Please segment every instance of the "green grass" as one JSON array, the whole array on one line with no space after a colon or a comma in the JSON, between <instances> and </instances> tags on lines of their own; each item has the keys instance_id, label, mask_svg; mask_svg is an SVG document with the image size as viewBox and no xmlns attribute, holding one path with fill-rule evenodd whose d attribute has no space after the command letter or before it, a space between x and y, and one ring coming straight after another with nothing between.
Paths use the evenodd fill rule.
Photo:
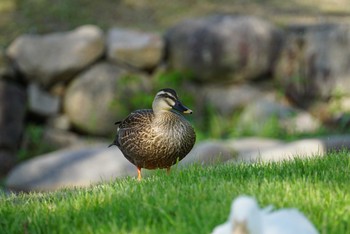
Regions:
<instances>
[{"instance_id":1,"label":"green grass","mask_svg":"<svg viewBox=\"0 0 350 234\"><path fill-rule=\"evenodd\" d=\"M182 170L174 170L168 177L164 171L160 170L153 173L139 182L132 178L122 179L84 189L67 189L52 193L37 193L13 195L0 194L0 233L180 233L210 233L213 228L226 220L232 199L241 194L254 195L262 206L274 204L276 208L287 207L296 207L306 214L321 233L339 234L347 233L350 228L350 160L349 153L345 151L338 153L332 153L323 158L316 158L308 160L297 160L289 162L247 165L219 165L204 168L198 165L194 165Z\"/></svg>"}]
</instances>

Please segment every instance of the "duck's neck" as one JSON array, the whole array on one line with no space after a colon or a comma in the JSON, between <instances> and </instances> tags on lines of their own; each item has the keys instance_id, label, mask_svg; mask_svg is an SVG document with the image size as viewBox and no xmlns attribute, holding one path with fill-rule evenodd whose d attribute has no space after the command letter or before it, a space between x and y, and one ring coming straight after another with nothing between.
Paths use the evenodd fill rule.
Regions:
<instances>
[{"instance_id":1,"label":"duck's neck","mask_svg":"<svg viewBox=\"0 0 350 234\"><path fill-rule=\"evenodd\" d=\"M154 111L155 118L154 119L154 124L159 125L170 125L174 124L173 121L174 123L177 119L177 114L170 111L165 110L162 110L158 111Z\"/></svg>"},{"instance_id":2,"label":"duck's neck","mask_svg":"<svg viewBox=\"0 0 350 234\"><path fill-rule=\"evenodd\" d=\"M156 115L161 115L162 113L167 112L171 110L171 108L164 100L159 98L155 98L152 104L152 108L155 115L158 116Z\"/></svg>"},{"instance_id":3,"label":"duck's neck","mask_svg":"<svg viewBox=\"0 0 350 234\"><path fill-rule=\"evenodd\" d=\"M179 114L169 111L162 111L164 112L156 113L154 118L152 122L152 130L164 136L167 135L168 139L172 139L172 143L177 142L177 143L186 141L185 137L191 134L192 134L191 129L188 124L186 120Z\"/></svg>"}]
</instances>

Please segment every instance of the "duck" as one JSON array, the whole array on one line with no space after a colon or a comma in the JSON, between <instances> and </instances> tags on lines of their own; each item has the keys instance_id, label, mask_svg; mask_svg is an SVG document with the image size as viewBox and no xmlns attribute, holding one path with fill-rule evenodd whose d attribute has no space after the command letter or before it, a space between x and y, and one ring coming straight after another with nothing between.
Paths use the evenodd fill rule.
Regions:
<instances>
[{"instance_id":1,"label":"duck","mask_svg":"<svg viewBox=\"0 0 350 234\"><path fill-rule=\"evenodd\" d=\"M192 114L193 111L181 103L175 90L170 88L165 88L158 91L155 96L152 105L152 109L141 109L131 112L124 120L114 123L118 126L115 138L110 147L114 145L119 148L127 160L136 166L138 175L138 180L141 180L141 169L166 169L169 174L171 166L182 160L192 149L196 140L196 135L194 129L188 120L181 114Z\"/></svg>"},{"instance_id":2,"label":"duck","mask_svg":"<svg viewBox=\"0 0 350 234\"><path fill-rule=\"evenodd\" d=\"M261 209L258 205L257 201L252 196L241 195L232 202L230 215L226 222L214 228L211 234L318 234L317 230L314 226L305 216L305 215L295 208L284 208L279 210L273 211L273 207L271 206Z\"/></svg>"}]
</instances>

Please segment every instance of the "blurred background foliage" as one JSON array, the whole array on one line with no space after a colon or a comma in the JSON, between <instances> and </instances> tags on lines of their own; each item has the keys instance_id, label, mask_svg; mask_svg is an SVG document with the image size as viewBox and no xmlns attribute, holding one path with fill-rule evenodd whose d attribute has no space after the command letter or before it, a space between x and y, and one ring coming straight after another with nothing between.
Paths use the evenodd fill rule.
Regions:
<instances>
[{"instance_id":1,"label":"blurred background foliage","mask_svg":"<svg viewBox=\"0 0 350 234\"><path fill-rule=\"evenodd\" d=\"M239 13L250 14L263 17L271 21L280 25L284 25L291 22L296 23L301 22L305 23L323 20L342 21L350 22L350 5L348 0L291 0L287 1L271 0L184 0L173 1L153 0L101 0L97 1L83 0L0 0L0 47L6 47L14 38L23 33L44 33L68 30L72 29L83 24L94 24L106 29L112 26L118 26L157 31L161 31L185 18L201 16L218 12L231 13Z\"/></svg>"}]
</instances>

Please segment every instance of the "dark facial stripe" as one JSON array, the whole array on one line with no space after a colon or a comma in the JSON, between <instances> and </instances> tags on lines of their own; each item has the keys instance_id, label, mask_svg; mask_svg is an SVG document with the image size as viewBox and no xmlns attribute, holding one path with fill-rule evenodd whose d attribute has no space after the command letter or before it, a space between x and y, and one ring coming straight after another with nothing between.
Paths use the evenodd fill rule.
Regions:
<instances>
[{"instance_id":1,"label":"dark facial stripe","mask_svg":"<svg viewBox=\"0 0 350 234\"><path fill-rule=\"evenodd\" d=\"M156 96L164 98L168 98L174 101L175 102L178 100L172 96L170 96L170 95L166 93L161 93L163 94L159 94Z\"/></svg>"}]
</instances>

